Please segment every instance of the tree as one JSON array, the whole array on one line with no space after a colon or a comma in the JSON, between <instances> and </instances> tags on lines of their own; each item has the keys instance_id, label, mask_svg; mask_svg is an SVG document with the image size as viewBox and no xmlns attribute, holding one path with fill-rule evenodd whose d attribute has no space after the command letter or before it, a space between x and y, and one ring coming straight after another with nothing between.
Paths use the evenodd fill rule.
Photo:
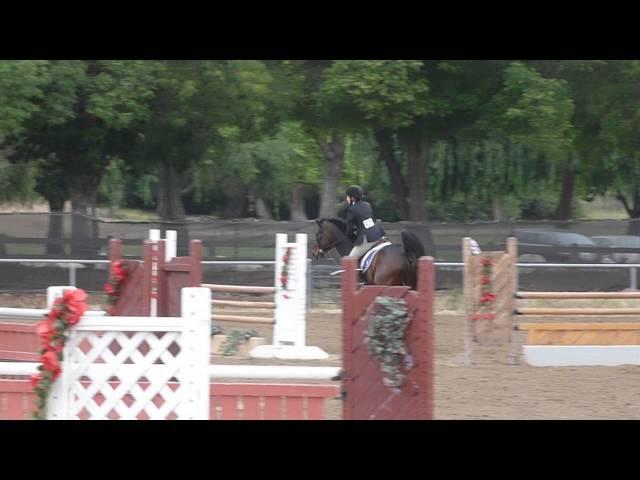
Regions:
<instances>
[{"instance_id":1,"label":"tree","mask_svg":"<svg viewBox=\"0 0 640 480\"><path fill-rule=\"evenodd\" d=\"M305 207L305 195L309 188L319 188L322 178L322 155L315 140L309 136L301 122L282 122L274 135L266 135L258 141L230 145L223 166L224 170L233 169L235 176L241 179L246 189L250 190L256 201L256 212L262 217L271 218L272 212L277 212L279 205L285 204L289 206L291 220L297 221L309 219ZM272 200L271 207L263 200L268 198Z\"/></svg>"},{"instance_id":2,"label":"tree","mask_svg":"<svg viewBox=\"0 0 640 480\"><path fill-rule=\"evenodd\" d=\"M556 212L556 217L566 219L570 217L575 181L574 163L571 155L575 131L573 123L574 109L574 101L567 81L559 78L546 78L535 67L516 60L505 67L502 89L493 97L479 123L480 128L491 138L523 146L530 151L529 159L545 157L555 164L560 163L564 165L560 199ZM491 193L497 198L511 186L495 182Z\"/></svg>"},{"instance_id":3,"label":"tree","mask_svg":"<svg viewBox=\"0 0 640 480\"><path fill-rule=\"evenodd\" d=\"M93 226L88 217L94 213L96 191L106 168L112 157L119 156L125 158L138 137L137 127L149 116L148 103L153 96L158 72L158 65L154 62L130 60L90 61L59 60L47 62L46 82L42 87L42 95L35 110L24 125L24 131L16 133L7 140L13 151L12 158L15 162L34 159L47 161L47 170L43 170L43 176L58 176L57 181L41 181L42 190L54 209L60 206L57 197L63 191L45 187L45 182L50 187L57 183L63 183L67 187L73 213L72 236L72 251L76 254L92 253L88 240L94 236Z\"/></svg>"},{"instance_id":4,"label":"tree","mask_svg":"<svg viewBox=\"0 0 640 480\"><path fill-rule=\"evenodd\" d=\"M212 169L217 169L218 161L214 155L220 152L220 145L229 140L241 141L255 138L260 131L266 106L265 101L271 82L269 71L261 61L165 61L163 75L159 82L159 89L152 103L152 113L143 131L144 139L134 157L148 168L158 168L160 181L158 204L158 214L162 219L172 221L184 219L185 214L181 196L190 184L190 173L195 165L208 159ZM235 190L239 185L237 178L230 176L224 180L225 193L240 206L245 200L243 191Z\"/></svg>"},{"instance_id":5,"label":"tree","mask_svg":"<svg viewBox=\"0 0 640 480\"><path fill-rule=\"evenodd\" d=\"M344 120L323 101L321 90L324 79L324 73L331 64L331 60L303 60L301 61L284 61L279 64L279 68L287 80L291 96L295 99L294 104L290 110L290 120L300 122L304 125L306 132L317 144L324 158L322 190L320 194L320 206L319 217L330 217L336 215L337 205L337 187L340 180L344 158L344 135L346 126Z\"/></svg>"},{"instance_id":6,"label":"tree","mask_svg":"<svg viewBox=\"0 0 640 480\"><path fill-rule=\"evenodd\" d=\"M24 128L24 124L40 109L39 104L44 97L43 87L48 80L48 61L22 60L0 60L0 143L6 137L20 133Z\"/></svg>"},{"instance_id":7,"label":"tree","mask_svg":"<svg viewBox=\"0 0 640 480\"><path fill-rule=\"evenodd\" d=\"M331 98L336 105L341 105L345 115L355 118L373 128L379 145L380 157L386 162L393 190L398 200L398 207L410 220L419 221L427 220L426 193L428 164L433 146L437 140L453 138L457 132L477 121L482 112L482 108L499 88L501 62L389 60L336 61L327 74L327 79L324 89L327 98ZM407 165L402 165L402 158L397 155L394 143L399 146Z\"/></svg>"},{"instance_id":8,"label":"tree","mask_svg":"<svg viewBox=\"0 0 640 480\"><path fill-rule=\"evenodd\" d=\"M598 61L569 63L571 68L566 68L563 74L570 84L576 99L576 110L575 121L577 133L575 143L576 155L582 166L582 177L589 200L596 194L614 193L631 218L640 218L640 159L638 152L640 131L637 119L640 111L632 100L640 94L640 61L624 61ZM636 221L631 226L630 233L637 232Z\"/></svg>"}]
</instances>

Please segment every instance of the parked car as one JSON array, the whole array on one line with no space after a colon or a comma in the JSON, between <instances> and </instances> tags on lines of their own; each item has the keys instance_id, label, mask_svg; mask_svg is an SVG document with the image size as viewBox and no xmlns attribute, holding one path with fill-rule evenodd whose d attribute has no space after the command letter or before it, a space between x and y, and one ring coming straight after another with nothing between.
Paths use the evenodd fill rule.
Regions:
<instances>
[{"instance_id":1,"label":"parked car","mask_svg":"<svg viewBox=\"0 0 640 480\"><path fill-rule=\"evenodd\" d=\"M518 249L520 255L535 255L541 257L542 261L549 262L574 262L595 263L599 263L599 254L592 252L583 252L572 247L588 247L593 248L597 247L596 243L589 237L573 232L538 230L515 230L514 235L518 240Z\"/></svg>"},{"instance_id":2,"label":"parked car","mask_svg":"<svg viewBox=\"0 0 640 480\"><path fill-rule=\"evenodd\" d=\"M610 254L601 254L601 262L606 263L640 263L640 237L628 235L612 235L610 236L595 236L591 237L598 246L614 248L634 248L638 249L638 253L628 252L614 252Z\"/></svg>"}]
</instances>

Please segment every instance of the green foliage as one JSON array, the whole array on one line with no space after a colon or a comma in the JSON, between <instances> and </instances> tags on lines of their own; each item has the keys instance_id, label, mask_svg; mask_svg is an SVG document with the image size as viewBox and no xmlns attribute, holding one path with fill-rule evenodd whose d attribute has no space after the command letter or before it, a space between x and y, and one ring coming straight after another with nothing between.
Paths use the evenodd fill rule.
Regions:
<instances>
[{"instance_id":1,"label":"green foliage","mask_svg":"<svg viewBox=\"0 0 640 480\"><path fill-rule=\"evenodd\" d=\"M214 322L212 322L211 327L211 336L213 336L223 334L223 330L221 326Z\"/></svg>"},{"instance_id":2,"label":"green foliage","mask_svg":"<svg viewBox=\"0 0 640 480\"><path fill-rule=\"evenodd\" d=\"M39 111L41 102L44 96L43 87L48 80L47 69L49 61L25 60L0 60L0 142L5 136L19 134L24 128L25 123L34 113Z\"/></svg>"},{"instance_id":3,"label":"green foliage","mask_svg":"<svg viewBox=\"0 0 640 480\"><path fill-rule=\"evenodd\" d=\"M254 330L246 330L242 331L238 330L233 330L225 341L221 346L223 349L223 356L231 356L237 353L238 348L240 344L247 341L253 337L257 337L260 335Z\"/></svg>"},{"instance_id":4,"label":"green foliage","mask_svg":"<svg viewBox=\"0 0 640 480\"><path fill-rule=\"evenodd\" d=\"M356 110L366 121L381 122L393 128L405 127L412 124L416 116L425 115L433 110L429 95L429 83L423 72L424 66L422 61L412 60L337 60L329 67L324 75L325 80L318 94L324 108L329 109L354 117L355 113L349 113L349 109Z\"/></svg>"},{"instance_id":5,"label":"green foliage","mask_svg":"<svg viewBox=\"0 0 640 480\"><path fill-rule=\"evenodd\" d=\"M228 178L232 177L241 179L244 185L251 185L253 192L263 198L267 198L274 202L289 202L291 195L290 187L294 182L320 187L322 180L322 157L317 144L300 122L283 122L273 134L264 136L257 141L243 142L228 140L218 148L211 148L202 162L196 167L194 175L194 187L198 199L210 198L213 189L220 188L222 183Z\"/></svg>"},{"instance_id":6,"label":"green foliage","mask_svg":"<svg viewBox=\"0 0 640 480\"><path fill-rule=\"evenodd\" d=\"M42 94L35 110L24 125L24 132L10 137L7 142L11 149L11 160L17 162L37 160L40 164L37 190L49 200L61 201L75 192L74 202L81 198L82 209L92 204L94 193L112 157L126 158L135 142L137 134L135 127L149 117L148 103L154 93L157 79L157 63L140 61L99 61L53 60L45 63L44 83L40 86Z\"/></svg>"},{"instance_id":7,"label":"green foliage","mask_svg":"<svg viewBox=\"0 0 640 480\"><path fill-rule=\"evenodd\" d=\"M521 62L513 62L504 71L504 87L494 98L488 109L488 115L480 122L489 132L509 138L513 142L529 146L541 152L557 152L570 148L573 137L572 117L574 112L574 104L567 82L559 79L545 78L537 71Z\"/></svg>"},{"instance_id":8,"label":"green foliage","mask_svg":"<svg viewBox=\"0 0 640 480\"><path fill-rule=\"evenodd\" d=\"M379 175L387 174L377 167L376 148L374 140L368 135L359 135L356 134L345 137L345 149L342 179L344 185L370 185L375 186L379 181ZM368 198L372 195L369 193Z\"/></svg>"},{"instance_id":9,"label":"green foliage","mask_svg":"<svg viewBox=\"0 0 640 480\"><path fill-rule=\"evenodd\" d=\"M438 142L433 148L428 171L428 184L431 195L430 205L431 218L452 221L489 220L493 218L492 201L496 198L503 199L508 198L519 203L521 199L531 196L537 196L541 192L554 188L554 166L548 157L534 153L524 146L507 142L499 142L495 140L476 141L466 140L455 140L451 142Z\"/></svg>"},{"instance_id":10,"label":"green foliage","mask_svg":"<svg viewBox=\"0 0 640 480\"><path fill-rule=\"evenodd\" d=\"M402 219L395 207L399 193L380 157L372 128L391 130L395 155L406 187L416 188L408 175L416 155L414 146L425 140L433 147L423 179L427 187L425 199L432 219L491 219L494 199L522 208L521 215L528 218L550 217L561 190L563 169L569 154L576 171L576 194L590 197L612 193L624 202L631 216L640 214L640 109L634 100L640 92L640 60L315 60L287 61L221 60L0 60L0 139L11 162L23 162L0 169L1 198L31 200L42 194L56 209L73 195L98 189L98 201L111 207L155 208L167 190L162 167L169 162L183 179L174 186L194 211L209 213L221 205L243 203L247 195L264 200L276 215L285 215L292 198L292 185L304 185L307 199L323 188L324 155L317 143L337 135L345 141L345 155L339 183L363 185L378 217L391 221Z\"/></svg>"},{"instance_id":11,"label":"green foliage","mask_svg":"<svg viewBox=\"0 0 640 480\"><path fill-rule=\"evenodd\" d=\"M525 198L520 201L520 215L522 219L531 220L544 220L553 218L555 207L553 199L550 199L548 195L540 196Z\"/></svg>"},{"instance_id":12,"label":"green foliage","mask_svg":"<svg viewBox=\"0 0 640 480\"><path fill-rule=\"evenodd\" d=\"M17 201L23 203L31 203L37 200L38 196L35 191L38 171L38 167L35 162L31 162L25 165L7 165L0 167L0 202L6 202Z\"/></svg>"},{"instance_id":13,"label":"green foliage","mask_svg":"<svg viewBox=\"0 0 640 480\"><path fill-rule=\"evenodd\" d=\"M112 214L119 208L124 205L125 189L126 164L123 160L116 157L112 159L106 170L98 191L98 202L103 201L108 204Z\"/></svg>"},{"instance_id":14,"label":"green foliage","mask_svg":"<svg viewBox=\"0 0 640 480\"><path fill-rule=\"evenodd\" d=\"M140 60L111 60L109 61L98 61L96 65L97 75L89 77L90 79L87 112L102 120L106 126L117 130L129 127L137 122L147 119L150 113L149 104L155 93L158 76L164 73L161 65L156 62Z\"/></svg>"}]
</instances>

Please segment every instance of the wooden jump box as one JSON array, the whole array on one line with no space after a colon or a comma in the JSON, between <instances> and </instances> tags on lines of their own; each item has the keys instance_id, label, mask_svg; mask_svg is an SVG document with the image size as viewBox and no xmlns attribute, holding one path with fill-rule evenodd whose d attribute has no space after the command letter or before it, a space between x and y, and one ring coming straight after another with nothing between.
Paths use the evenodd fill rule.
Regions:
<instances>
[{"instance_id":1,"label":"wooden jump box","mask_svg":"<svg viewBox=\"0 0 640 480\"><path fill-rule=\"evenodd\" d=\"M523 323L519 325L519 330L524 330L528 332L527 345L640 345L640 322L608 323L565 323Z\"/></svg>"}]
</instances>

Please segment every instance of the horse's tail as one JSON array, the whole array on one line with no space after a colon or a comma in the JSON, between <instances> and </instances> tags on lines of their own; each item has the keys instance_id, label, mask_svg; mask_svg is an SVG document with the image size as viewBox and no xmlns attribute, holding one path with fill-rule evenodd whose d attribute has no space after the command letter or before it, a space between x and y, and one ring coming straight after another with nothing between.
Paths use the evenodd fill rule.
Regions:
<instances>
[{"instance_id":1,"label":"horse's tail","mask_svg":"<svg viewBox=\"0 0 640 480\"><path fill-rule=\"evenodd\" d=\"M410 264L410 278L408 283L415 289L417 286L417 277L416 273L417 259L425 255L425 250L421 241L414 233L406 231L402 231L401 236L405 254Z\"/></svg>"}]
</instances>

